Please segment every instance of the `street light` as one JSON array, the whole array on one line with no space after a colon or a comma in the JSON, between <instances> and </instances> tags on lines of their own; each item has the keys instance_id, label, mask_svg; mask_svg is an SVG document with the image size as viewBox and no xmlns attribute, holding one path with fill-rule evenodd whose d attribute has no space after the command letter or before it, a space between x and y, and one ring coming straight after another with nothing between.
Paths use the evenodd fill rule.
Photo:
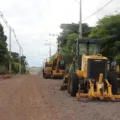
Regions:
<instances>
[{"instance_id":1,"label":"street light","mask_svg":"<svg viewBox=\"0 0 120 120\"><path fill-rule=\"evenodd\" d=\"M50 41L48 40L44 40L46 41L53 45L53 46L57 48L55 44L54 44Z\"/></svg>"},{"instance_id":2,"label":"street light","mask_svg":"<svg viewBox=\"0 0 120 120\"><path fill-rule=\"evenodd\" d=\"M51 44L49 43L45 43L45 45L49 45L49 56L51 59Z\"/></svg>"},{"instance_id":3,"label":"street light","mask_svg":"<svg viewBox=\"0 0 120 120\"><path fill-rule=\"evenodd\" d=\"M58 48L58 54L59 52L59 40L57 38L57 44L58 42L57 48L58 46L57 50ZM49 33L50 36L60 36L57 34L51 34Z\"/></svg>"}]
</instances>

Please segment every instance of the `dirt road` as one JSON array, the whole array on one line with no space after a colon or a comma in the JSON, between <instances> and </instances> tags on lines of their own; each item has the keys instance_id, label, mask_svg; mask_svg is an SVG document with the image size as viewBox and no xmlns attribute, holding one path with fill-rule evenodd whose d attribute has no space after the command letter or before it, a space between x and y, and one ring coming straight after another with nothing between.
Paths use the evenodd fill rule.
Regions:
<instances>
[{"instance_id":1,"label":"dirt road","mask_svg":"<svg viewBox=\"0 0 120 120\"><path fill-rule=\"evenodd\" d=\"M0 81L0 120L120 120L120 102L108 102L92 101L84 100L78 101L74 98L69 96L66 91L60 91L59 89L62 82L61 80L51 80L47 79L47 80L44 79L40 76L32 76L28 75L30 76L21 76L15 77L11 79L3 80Z\"/></svg>"}]
</instances>

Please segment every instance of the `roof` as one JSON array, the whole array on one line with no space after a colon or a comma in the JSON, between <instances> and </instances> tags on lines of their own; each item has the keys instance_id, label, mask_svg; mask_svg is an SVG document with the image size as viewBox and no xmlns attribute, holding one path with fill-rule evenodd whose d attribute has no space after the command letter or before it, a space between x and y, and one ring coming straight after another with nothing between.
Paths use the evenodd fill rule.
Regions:
<instances>
[{"instance_id":1,"label":"roof","mask_svg":"<svg viewBox=\"0 0 120 120\"><path fill-rule=\"evenodd\" d=\"M86 43L95 44L100 44L101 42L101 40L97 39L84 38L80 39L79 38L75 40L77 41L78 39L79 43L84 43L82 44Z\"/></svg>"}]
</instances>

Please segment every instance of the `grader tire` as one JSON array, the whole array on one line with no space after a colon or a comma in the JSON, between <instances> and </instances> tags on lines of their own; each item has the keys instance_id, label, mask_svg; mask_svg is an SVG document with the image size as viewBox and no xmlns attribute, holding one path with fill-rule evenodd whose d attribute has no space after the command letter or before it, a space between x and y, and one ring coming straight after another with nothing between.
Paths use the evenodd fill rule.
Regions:
<instances>
[{"instance_id":1,"label":"grader tire","mask_svg":"<svg viewBox=\"0 0 120 120\"><path fill-rule=\"evenodd\" d=\"M46 80L48 77L45 72L44 77Z\"/></svg>"},{"instance_id":2,"label":"grader tire","mask_svg":"<svg viewBox=\"0 0 120 120\"><path fill-rule=\"evenodd\" d=\"M45 78L45 73L43 73L43 78Z\"/></svg>"},{"instance_id":3,"label":"grader tire","mask_svg":"<svg viewBox=\"0 0 120 120\"><path fill-rule=\"evenodd\" d=\"M70 88L70 92L71 96L76 96L76 94L78 91L78 77L76 73L75 73L71 74Z\"/></svg>"},{"instance_id":4,"label":"grader tire","mask_svg":"<svg viewBox=\"0 0 120 120\"><path fill-rule=\"evenodd\" d=\"M53 79L54 79L54 77L52 73L51 74L50 78Z\"/></svg>"},{"instance_id":5,"label":"grader tire","mask_svg":"<svg viewBox=\"0 0 120 120\"><path fill-rule=\"evenodd\" d=\"M110 72L108 72L108 77L107 78L109 82L112 86L112 91L113 95L117 94L118 88L118 87L117 83L118 85L117 81L117 77L114 73Z\"/></svg>"},{"instance_id":6,"label":"grader tire","mask_svg":"<svg viewBox=\"0 0 120 120\"><path fill-rule=\"evenodd\" d=\"M43 74L43 78L45 78L44 68L42 72Z\"/></svg>"}]
</instances>

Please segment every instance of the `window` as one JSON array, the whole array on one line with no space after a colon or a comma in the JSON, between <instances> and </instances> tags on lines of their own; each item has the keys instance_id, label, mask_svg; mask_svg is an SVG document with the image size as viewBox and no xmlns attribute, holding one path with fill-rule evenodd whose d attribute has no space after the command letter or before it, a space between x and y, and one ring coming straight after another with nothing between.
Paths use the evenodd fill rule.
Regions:
<instances>
[{"instance_id":1,"label":"window","mask_svg":"<svg viewBox=\"0 0 120 120\"><path fill-rule=\"evenodd\" d=\"M97 44L83 44L79 44L79 55L87 54L87 45L88 45L89 51L88 49L89 55L94 55L99 53L100 51L100 46Z\"/></svg>"},{"instance_id":2,"label":"window","mask_svg":"<svg viewBox=\"0 0 120 120\"><path fill-rule=\"evenodd\" d=\"M84 44L79 44L79 53L80 55L85 54L86 54L87 51L86 46L88 45Z\"/></svg>"},{"instance_id":3,"label":"window","mask_svg":"<svg viewBox=\"0 0 120 120\"><path fill-rule=\"evenodd\" d=\"M89 44L89 54L92 55L98 54L100 51L100 46L97 44Z\"/></svg>"}]
</instances>

